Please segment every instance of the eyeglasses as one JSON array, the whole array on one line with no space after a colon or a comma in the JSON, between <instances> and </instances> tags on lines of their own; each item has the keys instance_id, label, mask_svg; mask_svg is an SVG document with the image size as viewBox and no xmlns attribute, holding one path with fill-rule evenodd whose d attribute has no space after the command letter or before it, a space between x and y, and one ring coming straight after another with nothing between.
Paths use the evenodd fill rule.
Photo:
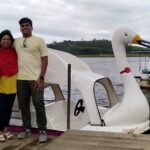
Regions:
<instances>
[{"instance_id":1,"label":"eyeglasses","mask_svg":"<svg viewBox=\"0 0 150 150\"><path fill-rule=\"evenodd\" d=\"M23 42L23 47L26 48L27 48L26 41L26 37Z\"/></svg>"}]
</instances>

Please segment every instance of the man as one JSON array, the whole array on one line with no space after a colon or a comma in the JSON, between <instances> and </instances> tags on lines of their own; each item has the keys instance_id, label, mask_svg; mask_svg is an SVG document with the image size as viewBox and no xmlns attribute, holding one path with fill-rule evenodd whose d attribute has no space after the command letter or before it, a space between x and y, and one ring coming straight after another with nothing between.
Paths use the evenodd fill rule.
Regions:
<instances>
[{"instance_id":1,"label":"man","mask_svg":"<svg viewBox=\"0 0 150 150\"><path fill-rule=\"evenodd\" d=\"M48 63L48 54L47 47L43 39L34 35L32 35L33 26L32 25L32 20L28 18L23 18L19 20L20 28L21 31L23 36L19 38L16 39L14 44L18 57L18 65L19 67L17 81L17 92L19 104L21 111L22 118L24 130L16 136L21 139L22 139L26 137L31 134L31 124L30 103L30 97L32 97L32 99L36 112L36 116L37 124L39 131L39 142L43 142L47 141L46 131L46 126L47 122L44 103L44 76L46 72Z\"/></svg>"}]
</instances>

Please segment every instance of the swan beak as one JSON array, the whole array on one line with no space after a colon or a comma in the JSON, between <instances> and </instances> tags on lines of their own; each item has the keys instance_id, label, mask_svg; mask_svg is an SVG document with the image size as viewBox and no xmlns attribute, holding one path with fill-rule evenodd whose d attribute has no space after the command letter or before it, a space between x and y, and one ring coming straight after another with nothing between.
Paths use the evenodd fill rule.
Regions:
<instances>
[{"instance_id":1,"label":"swan beak","mask_svg":"<svg viewBox=\"0 0 150 150\"><path fill-rule=\"evenodd\" d=\"M138 44L144 46L148 48L150 48L150 42L148 41L142 40L142 38L139 42L138 40Z\"/></svg>"},{"instance_id":2,"label":"swan beak","mask_svg":"<svg viewBox=\"0 0 150 150\"><path fill-rule=\"evenodd\" d=\"M141 37L138 35L137 35L133 38L132 43L135 44L139 44L139 41L141 41Z\"/></svg>"},{"instance_id":3,"label":"swan beak","mask_svg":"<svg viewBox=\"0 0 150 150\"><path fill-rule=\"evenodd\" d=\"M138 44L144 46L148 48L150 48L150 42L140 39L142 38L138 35L136 35L133 39L132 43L134 44Z\"/></svg>"}]
</instances>

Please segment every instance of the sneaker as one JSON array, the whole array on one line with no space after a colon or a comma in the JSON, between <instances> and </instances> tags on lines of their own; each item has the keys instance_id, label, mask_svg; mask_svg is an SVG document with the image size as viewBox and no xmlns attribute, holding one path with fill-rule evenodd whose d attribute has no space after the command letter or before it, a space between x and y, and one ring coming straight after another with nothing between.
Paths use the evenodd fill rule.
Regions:
<instances>
[{"instance_id":1,"label":"sneaker","mask_svg":"<svg viewBox=\"0 0 150 150\"><path fill-rule=\"evenodd\" d=\"M47 137L46 132L47 131L41 130L39 132L39 141L40 143L45 142L47 141Z\"/></svg>"},{"instance_id":2,"label":"sneaker","mask_svg":"<svg viewBox=\"0 0 150 150\"><path fill-rule=\"evenodd\" d=\"M25 130L21 132L16 136L20 139L23 139L30 135L31 135L31 130L29 129L25 129Z\"/></svg>"}]
</instances>

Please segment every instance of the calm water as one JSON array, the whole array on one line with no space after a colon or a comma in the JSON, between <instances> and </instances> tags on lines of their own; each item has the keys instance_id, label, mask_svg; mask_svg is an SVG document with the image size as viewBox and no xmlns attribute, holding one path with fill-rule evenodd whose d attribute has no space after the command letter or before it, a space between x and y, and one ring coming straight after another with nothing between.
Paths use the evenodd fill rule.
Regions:
<instances>
[{"instance_id":1,"label":"calm water","mask_svg":"<svg viewBox=\"0 0 150 150\"><path fill-rule=\"evenodd\" d=\"M123 95L123 88L122 79L119 73L119 71L114 57L95 57L89 58L85 57L87 58L81 58L91 69L94 72L110 78L114 88L117 94L119 100L121 100ZM145 58L132 57L128 58L128 59L130 67L135 75L138 75L140 67L143 68L145 65ZM95 85L96 95L96 99L98 104L107 106L108 104L107 96L106 92L104 88L98 84L99 85ZM83 98L79 90L78 90L73 87L72 88L71 95L71 99L78 101L80 98ZM149 98L150 97L149 90L145 90L143 91L147 98ZM63 92L66 98L67 88L65 87L63 87ZM140 58L140 62L139 60Z\"/></svg>"}]
</instances>

